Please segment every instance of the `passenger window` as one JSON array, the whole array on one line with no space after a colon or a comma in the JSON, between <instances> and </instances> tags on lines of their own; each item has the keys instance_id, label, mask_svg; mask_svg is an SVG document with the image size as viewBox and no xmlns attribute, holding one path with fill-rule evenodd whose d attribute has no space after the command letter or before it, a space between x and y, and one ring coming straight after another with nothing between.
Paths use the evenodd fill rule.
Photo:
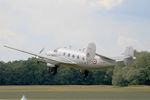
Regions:
<instances>
[{"instance_id":1,"label":"passenger window","mask_svg":"<svg viewBox=\"0 0 150 100\"><path fill-rule=\"evenodd\" d=\"M82 60L85 60L83 56Z\"/></svg>"},{"instance_id":2,"label":"passenger window","mask_svg":"<svg viewBox=\"0 0 150 100\"><path fill-rule=\"evenodd\" d=\"M68 57L70 57L70 53L69 52Z\"/></svg>"},{"instance_id":3,"label":"passenger window","mask_svg":"<svg viewBox=\"0 0 150 100\"><path fill-rule=\"evenodd\" d=\"M77 56L77 59L79 59L79 56Z\"/></svg>"},{"instance_id":4,"label":"passenger window","mask_svg":"<svg viewBox=\"0 0 150 100\"><path fill-rule=\"evenodd\" d=\"M63 53L64 57L66 54L67 53Z\"/></svg>"},{"instance_id":5,"label":"passenger window","mask_svg":"<svg viewBox=\"0 0 150 100\"><path fill-rule=\"evenodd\" d=\"M72 55L72 58L75 58L75 55Z\"/></svg>"},{"instance_id":6,"label":"passenger window","mask_svg":"<svg viewBox=\"0 0 150 100\"><path fill-rule=\"evenodd\" d=\"M54 52L57 52L57 49L55 49Z\"/></svg>"}]
</instances>

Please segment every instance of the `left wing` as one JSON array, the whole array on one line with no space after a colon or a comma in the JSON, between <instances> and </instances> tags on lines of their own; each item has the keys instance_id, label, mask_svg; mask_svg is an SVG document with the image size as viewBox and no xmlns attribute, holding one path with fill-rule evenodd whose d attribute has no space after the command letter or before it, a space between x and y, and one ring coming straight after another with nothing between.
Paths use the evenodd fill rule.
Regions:
<instances>
[{"instance_id":1,"label":"left wing","mask_svg":"<svg viewBox=\"0 0 150 100\"><path fill-rule=\"evenodd\" d=\"M18 51L28 54L32 55L37 57L44 62L54 64L76 64L76 63L68 59L60 57L49 56L45 56L40 54L37 54L26 51L14 48L15 47L12 47L4 45L4 47Z\"/></svg>"}]
</instances>

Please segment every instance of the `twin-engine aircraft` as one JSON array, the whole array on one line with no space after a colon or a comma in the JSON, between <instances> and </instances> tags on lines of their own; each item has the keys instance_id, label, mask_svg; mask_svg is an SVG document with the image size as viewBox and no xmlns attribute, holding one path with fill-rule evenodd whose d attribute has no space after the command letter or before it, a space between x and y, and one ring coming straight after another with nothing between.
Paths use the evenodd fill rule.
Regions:
<instances>
[{"instance_id":1,"label":"twin-engine aircraft","mask_svg":"<svg viewBox=\"0 0 150 100\"><path fill-rule=\"evenodd\" d=\"M15 50L25 53L35 56L38 60L38 61L45 62L47 64L48 70L53 75L57 73L57 68L61 66L62 65L67 66L76 67L80 68L80 71L85 77L88 76L89 71L88 71L89 69L102 68L111 67L115 66L118 61L123 61L125 65L131 63L134 58L134 51L132 47L128 47L124 53L124 56L120 59L119 60L106 57L97 53L96 52L96 47L95 43L89 43L86 49L82 51L80 50L78 51L67 48L59 48L52 51L48 51L44 56L41 52L43 52L43 49L41 50L39 54L33 53L18 49L11 47L5 45L4 47Z\"/></svg>"}]
</instances>

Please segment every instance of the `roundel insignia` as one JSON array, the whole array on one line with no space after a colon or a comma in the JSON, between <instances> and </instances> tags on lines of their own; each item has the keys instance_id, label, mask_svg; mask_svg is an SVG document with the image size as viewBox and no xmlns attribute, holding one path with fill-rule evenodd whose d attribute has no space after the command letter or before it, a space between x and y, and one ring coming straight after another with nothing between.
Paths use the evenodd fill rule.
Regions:
<instances>
[{"instance_id":1,"label":"roundel insignia","mask_svg":"<svg viewBox=\"0 0 150 100\"><path fill-rule=\"evenodd\" d=\"M93 64L97 64L97 60L95 58L92 62Z\"/></svg>"}]
</instances>

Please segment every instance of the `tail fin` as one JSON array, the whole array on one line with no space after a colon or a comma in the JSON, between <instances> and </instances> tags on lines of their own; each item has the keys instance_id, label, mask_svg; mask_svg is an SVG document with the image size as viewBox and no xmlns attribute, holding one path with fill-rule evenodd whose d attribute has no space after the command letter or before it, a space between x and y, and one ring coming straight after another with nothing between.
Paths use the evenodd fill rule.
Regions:
<instances>
[{"instance_id":1,"label":"tail fin","mask_svg":"<svg viewBox=\"0 0 150 100\"><path fill-rule=\"evenodd\" d=\"M134 55L134 51L133 47L127 47L124 53L123 52L124 57L124 61L123 59L125 65L128 65L132 63L135 58Z\"/></svg>"},{"instance_id":2,"label":"tail fin","mask_svg":"<svg viewBox=\"0 0 150 100\"><path fill-rule=\"evenodd\" d=\"M133 57L134 57L134 51L133 47L127 47L124 53L125 56L130 57L128 56Z\"/></svg>"},{"instance_id":3,"label":"tail fin","mask_svg":"<svg viewBox=\"0 0 150 100\"><path fill-rule=\"evenodd\" d=\"M86 51L86 58L87 62L89 62L94 59L96 51L96 47L95 43L89 43Z\"/></svg>"}]
</instances>

